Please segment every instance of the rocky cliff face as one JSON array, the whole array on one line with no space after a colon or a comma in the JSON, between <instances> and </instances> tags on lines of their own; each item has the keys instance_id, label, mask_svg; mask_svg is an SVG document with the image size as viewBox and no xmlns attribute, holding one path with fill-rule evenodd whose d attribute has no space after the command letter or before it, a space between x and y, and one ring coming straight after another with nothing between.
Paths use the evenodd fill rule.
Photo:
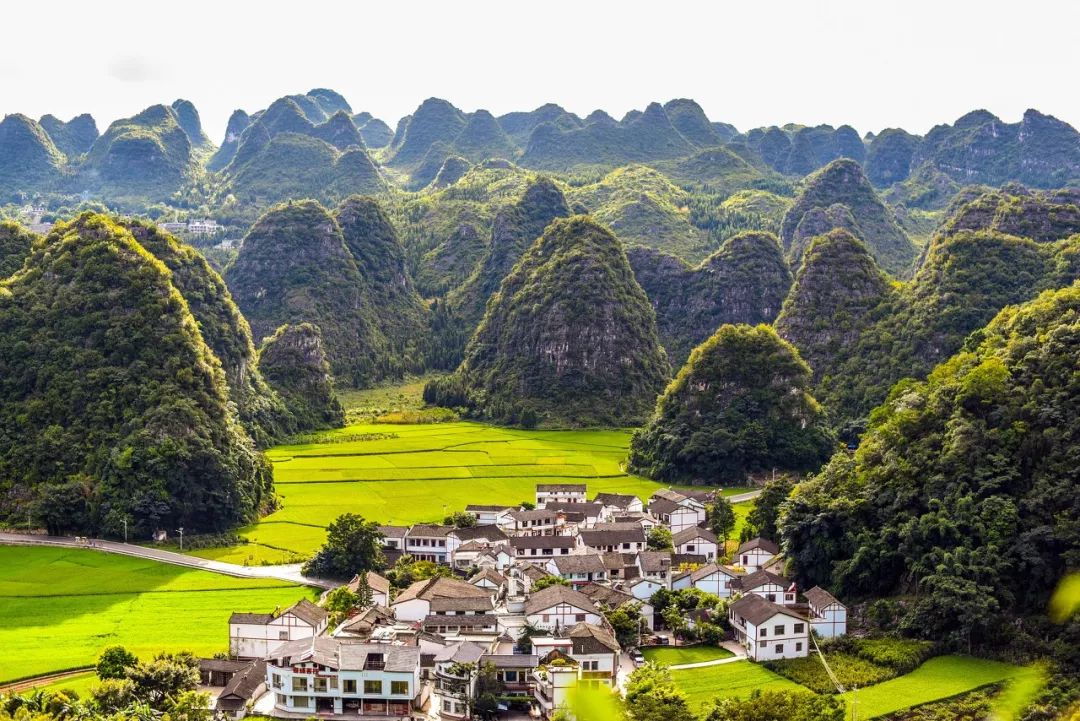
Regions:
<instances>
[{"instance_id":1,"label":"rocky cliff face","mask_svg":"<svg viewBox=\"0 0 1080 721\"><path fill-rule=\"evenodd\" d=\"M775 236L768 233L748 232L733 236L716 252L694 268L676 258L647 248L632 248L626 251L637 280L645 291L656 312L658 329L661 340L673 364L682 364L693 348L709 337L721 325L728 323L771 323L776 317L791 285L791 275Z\"/></svg>"},{"instance_id":2,"label":"rocky cliff face","mask_svg":"<svg viewBox=\"0 0 1080 721\"><path fill-rule=\"evenodd\" d=\"M618 238L586 216L577 216L553 221L500 285L466 350L464 360L454 376L429 385L425 396L437 403L467 406L473 413L505 422L618 426L642 422L649 414L656 397L666 381L668 365L656 333L654 314L634 276Z\"/></svg>"},{"instance_id":3,"label":"rocky cliff face","mask_svg":"<svg viewBox=\"0 0 1080 721\"><path fill-rule=\"evenodd\" d=\"M857 235L867 246L878 263L891 274L902 277L909 275L918 251L896 222L894 216L879 198L866 178L859 164L851 160L842 159L833 162L810 177L795 203L785 216L782 224L781 240L791 259L796 230L806 214L816 208L826 209L836 204L845 205L857 226Z\"/></svg>"},{"instance_id":4,"label":"rocky cliff face","mask_svg":"<svg viewBox=\"0 0 1080 721\"><path fill-rule=\"evenodd\" d=\"M267 380L284 402L290 417L292 430L299 432L342 426L345 421L344 412L334 393L330 368L323 346L321 331L309 322L281 327L265 341L259 352L259 366Z\"/></svg>"}]
</instances>

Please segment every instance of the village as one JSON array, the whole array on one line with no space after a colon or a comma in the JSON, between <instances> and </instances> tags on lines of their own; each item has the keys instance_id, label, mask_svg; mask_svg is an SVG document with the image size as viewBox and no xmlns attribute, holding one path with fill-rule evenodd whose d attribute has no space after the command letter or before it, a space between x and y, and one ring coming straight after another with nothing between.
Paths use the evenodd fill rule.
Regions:
<instances>
[{"instance_id":1,"label":"village","mask_svg":"<svg viewBox=\"0 0 1080 721\"><path fill-rule=\"evenodd\" d=\"M678 622L692 633L695 626L726 629L723 638L713 639L742 659L761 661L806 657L818 638L833 638L847 633L847 608L823 588L801 590L781 573L785 561L774 541L756 537L741 544L726 564L723 542L704 526L712 492L659 490L645 503L635 496L601 493L589 501L584 484L537 484L534 509L471 505L464 509L477 523L463 528L442 525L382 526L383 550L390 565L404 555L447 568L450 573L420 580L395 593L388 578L373 572L355 576L346 587L365 601L340 618L306 598L273 613L234 612L228 621L229 657L201 660L203 687L213 694L216 713L223 718L241 718L249 713L287 718L335 718L466 719L480 716L476 700L483 691L498 704L483 717L550 719L567 704L569 692L579 684L620 689L631 672L645 661L640 649L649 645L680 643L680 634L656 607L682 592L707 599ZM670 550L648 550L649 532L658 527L671 530ZM621 609L619 629L608 621Z\"/></svg>"}]
</instances>

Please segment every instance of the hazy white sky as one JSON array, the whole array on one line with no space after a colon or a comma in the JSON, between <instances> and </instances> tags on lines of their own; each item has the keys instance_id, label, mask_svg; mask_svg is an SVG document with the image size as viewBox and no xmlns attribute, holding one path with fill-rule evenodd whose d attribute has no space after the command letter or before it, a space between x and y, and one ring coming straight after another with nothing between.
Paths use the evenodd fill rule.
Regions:
<instances>
[{"instance_id":1,"label":"hazy white sky","mask_svg":"<svg viewBox=\"0 0 1080 721\"><path fill-rule=\"evenodd\" d=\"M497 114L554 102L582 115L600 107L617 117L652 100L695 98L711 118L732 123L741 129L784 122L850 124L862 133L896 125L919 133L981 106L1012 122L1031 106L1080 126L1080 95L1077 91L1079 4L1061 0L909 0L902 2L866 0L664 0L645 3L547 0L540 2L444 0L440 2L239 2L235 0L165 2L113 0L5 2L0 11L0 114L20 112L36 117L49 112L66 119L81 112L92 112L100 129L151 104L187 97L198 106L208 133L218 143L232 109L258 110L282 95L322 86L342 92L356 111L366 110L393 124L428 96L440 96L469 111L484 107Z\"/></svg>"}]
</instances>

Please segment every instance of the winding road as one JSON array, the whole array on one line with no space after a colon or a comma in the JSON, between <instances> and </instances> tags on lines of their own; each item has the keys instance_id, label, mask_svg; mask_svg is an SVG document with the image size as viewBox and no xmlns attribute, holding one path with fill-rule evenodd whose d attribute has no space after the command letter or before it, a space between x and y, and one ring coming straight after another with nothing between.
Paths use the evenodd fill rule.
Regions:
<instances>
[{"instance_id":1,"label":"winding road","mask_svg":"<svg viewBox=\"0 0 1080 721\"><path fill-rule=\"evenodd\" d=\"M56 546L92 550L131 556L242 578L266 578L280 580L327 589L340 585L331 581L306 576L301 573L301 564L293 564L266 566L247 566L212 560L155 548L97 539L84 540L73 537L60 537L2 532L0 536L0 545L40 546Z\"/></svg>"}]
</instances>

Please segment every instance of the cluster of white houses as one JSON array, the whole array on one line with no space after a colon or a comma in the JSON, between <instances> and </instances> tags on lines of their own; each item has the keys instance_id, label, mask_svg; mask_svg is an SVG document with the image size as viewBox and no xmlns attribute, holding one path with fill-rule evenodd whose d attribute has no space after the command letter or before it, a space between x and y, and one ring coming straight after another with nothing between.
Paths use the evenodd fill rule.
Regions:
<instances>
[{"instance_id":1,"label":"cluster of white houses","mask_svg":"<svg viewBox=\"0 0 1080 721\"><path fill-rule=\"evenodd\" d=\"M306 600L273 614L234 613L230 621L230 652L234 658L250 660L264 687L243 686L252 693L271 693L273 715L296 718L319 716L468 719L479 667L491 664L507 698L517 697L546 719L565 702L568 690L576 684L615 686L622 652L604 612L630 604L639 608L646 627L654 628L653 596L658 590L694 588L732 601L728 614L735 637L751 658L760 660L807 655L811 630L828 637L846 632L846 609L818 587L800 595L794 584L773 571L779 566L779 548L765 539L744 542L733 559L737 565L720 565L724 553L715 536L704 527L706 497L664 490L644 504L636 497L605 493L586 501L584 485L538 485L536 510L470 505L479 525L463 529L432 525L382 528L388 556L404 553L451 566L457 574L418 581L394 595L387 579L370 572L365 578L373 603L331 628L326 610ZM674 550L647 550L646 532L657 525L672 526ZM563 578L563 584L533 586L550 575ZM219 695L219 708L242 716L244 706L223 706Z\"/></svg>"}]
</instances>

